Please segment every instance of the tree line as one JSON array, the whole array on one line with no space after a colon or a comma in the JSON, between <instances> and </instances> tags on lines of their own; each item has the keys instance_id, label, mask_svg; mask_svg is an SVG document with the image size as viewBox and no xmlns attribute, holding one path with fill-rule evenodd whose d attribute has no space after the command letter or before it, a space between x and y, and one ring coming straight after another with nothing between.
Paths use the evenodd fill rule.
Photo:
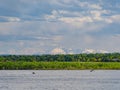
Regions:
<instances>
[{"instance_id":1,"label":"tree line","mask_svg":"<svg viewBox=\"0 0 120 90\"><path fill-rule=\"evenodd\" d=\"M84 53L82 54L74 54L70 55L72 54L64 55L0 55L0 62L12 61L16 62L14 61L20 61L31 62L36 61L34 62L39 62L43 61L50 62L56 61L61 62L120 62L120 53L108 53L102 54L104 53L89 54Z\"/></svg>"}]
</instances>

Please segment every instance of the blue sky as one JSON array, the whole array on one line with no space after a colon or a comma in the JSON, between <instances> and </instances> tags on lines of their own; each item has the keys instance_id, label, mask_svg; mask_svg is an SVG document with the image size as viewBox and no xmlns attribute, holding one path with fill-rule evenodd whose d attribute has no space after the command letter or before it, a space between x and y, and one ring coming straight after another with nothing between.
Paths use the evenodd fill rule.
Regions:
<instances>
[{"instance_id":1,"label":"blue sky","mask_svg":"<svg viewBox=\"0 0 120 90\"><path fill-rule=\"evenodd\" d=\"M120 0L0 0L0 50L0 54L47 54L53 52L54 48L58 48L70 50L81 50L80 52L85 49L100 50L111 52L120 52Z\"/></svg>"}]
</instances>

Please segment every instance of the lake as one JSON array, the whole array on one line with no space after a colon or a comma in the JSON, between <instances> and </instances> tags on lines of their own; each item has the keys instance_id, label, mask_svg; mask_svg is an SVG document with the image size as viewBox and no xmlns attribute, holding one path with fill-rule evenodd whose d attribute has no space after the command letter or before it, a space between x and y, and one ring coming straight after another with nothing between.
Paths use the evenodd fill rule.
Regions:
<instances>
[{"instance_id":1,"label":"lake","mask_svg":"<svg viewBox=\"0 0 120 90\"><path fill-rule=\"evenodd\" d=\"M0 73L0 90L120 90L120 70L95 70L91 72L89 71L91 70L1 70Z\"/></svg>"}]
</instances>

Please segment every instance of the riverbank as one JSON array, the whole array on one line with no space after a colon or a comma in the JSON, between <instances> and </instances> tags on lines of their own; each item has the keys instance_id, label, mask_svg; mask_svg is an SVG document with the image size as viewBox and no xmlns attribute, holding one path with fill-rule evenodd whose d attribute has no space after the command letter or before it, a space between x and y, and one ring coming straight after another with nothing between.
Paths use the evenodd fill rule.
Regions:
<instances>
[{"instance_id":1,"label":"riverbank","mask_svg":"<svg viewBox=\"0 0 120 90\"><path fill-rule=\"evenodd\" d=\"M0 70L81 70L92 69L107 70L120 70L120 63L118 62L0 62Z\"/></svg>"}]
</instances>

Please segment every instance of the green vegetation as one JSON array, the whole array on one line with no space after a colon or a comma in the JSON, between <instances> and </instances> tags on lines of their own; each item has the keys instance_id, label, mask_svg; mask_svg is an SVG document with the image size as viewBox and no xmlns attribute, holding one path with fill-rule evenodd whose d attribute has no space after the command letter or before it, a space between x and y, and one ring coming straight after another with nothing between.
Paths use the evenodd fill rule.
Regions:
<instances>
[{"instance_id":1,"label":"green vegetation","mask_svg":"<svg viewBox=\"0 0 120 90\"><path fill-rule=\"evenodd\" d=\"M0 62L0 70L77 70L92 69L109 69L107 70L111 69L120 70L120 63L114 62Z\"/></svg>"},{"instance_id":2,"label":"green vegetation","mask_svg":"<svg viewBox=\"0 0 120 90\"><path fill-rule=\"evenodd\" d=\"M82 54L66 55L1 55L0 58L0 70L75 70L92 69L115 69L120 70L120 53L113 53L105 54L101 54L95 53L97 54Z\"/></svg>"},{"instance_id":3,"label":"green vegetation","mask_svg":"<svg viewBox=\"0 0 120 90\"><path fill-rule=\"evenodd\" d=\"M1 55L0 58L0 62L13 61L19 61L32 62L34 61L39 62L43 61L54 62L54 61L61 62L120 62L120 53L111 53L103 54L97 53L95 54L82 54L66 55Z\"/></svg>"}]
</instances>

